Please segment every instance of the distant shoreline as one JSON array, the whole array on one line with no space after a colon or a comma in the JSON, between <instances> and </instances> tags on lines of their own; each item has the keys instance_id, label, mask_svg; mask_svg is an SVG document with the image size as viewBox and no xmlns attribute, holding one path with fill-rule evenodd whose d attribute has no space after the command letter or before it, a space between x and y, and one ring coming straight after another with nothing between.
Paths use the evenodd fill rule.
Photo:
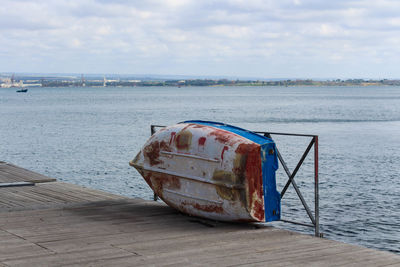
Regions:
<instances>
[{"instance_id":1,"label":"distant shoreline","mask_svg":"<svg viewBox=\"0 0 400 267\"><path fill-rule=\"evenodd\" d=\"M248 80L210 79L162 79L146 78L142 80L131 77L100 77L68 76L70 77L62 76L44 77L34 76L25 76L21 75L17 77L13 75L9 77L2 75L0 82L0 87L5 88L11 88L32 87L36 86L45 87L133 87L137 86L142 87L179 87L202 86L212 87L227 86L267 86L286 87L309 86L317 87L326 86L344 87L357 86L400 86L400 80L394 79L369 80L359 79L350 79L344 80L338 79L319 81L310 79L260 80Z\"/></svg>"}]
</instances>

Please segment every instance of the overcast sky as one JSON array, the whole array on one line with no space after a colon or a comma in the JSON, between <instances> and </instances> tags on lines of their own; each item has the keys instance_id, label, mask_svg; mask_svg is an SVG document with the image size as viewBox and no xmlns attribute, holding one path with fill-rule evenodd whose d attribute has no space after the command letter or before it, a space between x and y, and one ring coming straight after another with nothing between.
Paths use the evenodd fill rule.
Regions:
<instances>
[{"instance_id":1,"label":"overcast sky","mask_svg":"<svg viewBox=\"0 0 400 267\"><path fill-rule=\"evenodd\" d=\"M351 1L337 0L333 1L319 0L221 0L217 1L199 0L143 0L139 1L117 0L94 0L58 1L0 0L0 72L71 73L169 74L192 75L223 75L233 77L296 78L400 78L400 1L360 0Z\"/></svg>"}]
</instances>

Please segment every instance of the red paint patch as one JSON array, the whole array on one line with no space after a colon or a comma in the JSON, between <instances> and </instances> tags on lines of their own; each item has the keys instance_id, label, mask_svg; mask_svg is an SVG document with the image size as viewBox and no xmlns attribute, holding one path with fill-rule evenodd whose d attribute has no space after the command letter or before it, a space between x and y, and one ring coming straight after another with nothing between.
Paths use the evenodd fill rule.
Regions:
<instances>
[{"instance_id":1,"label":"red paint patch","mask_svg":"<svg viewBox=\"0 0 400 267\"><path fill-rule=\"evenodd\" d=\"M248 188L249 201L248 206L249 212L255 216L257 220L264 221L265 216L263 198L263 189L262 177L261 162L260 145L254 144L240 144L235 152L243 155L247 155L247 158L245 172Z\"/></svg>"},{"instance_id":2,"label":"red paint patch","mask_svg":"<svg viewBox=\"0 0 400 267\"><path fill-rule=\"evenodd\" d=\"M200 137L198 141L198 145L200 146L204 146L206 141L206 137Z\"/></svg>"},{"instance_id":3,"label":"red paint patch","mask_svg":"<svg viewBox=\"0 0 400 267\"><path fill-rule=\"evenodd\" d=\"M222 143L226 144L228 143L230 138L229 137L230 133L225 131L219 130L215 130L208 135L213 136L214 136L216 140Z\"/></svg>"},{"instance_id":4,"label":"red paint patch","mask_svg":"<svg viewBox=\"0 0 400 267\"><path fill-rule=\"evenodd\" d=\"M171 136L170 139L169 144L170 146L175 139L176 133L177 132L171 132Z\"/></svg>"},{"instance_id":5,"label":"red paint patch","mask_svg":"<svg viewBox=\"0 0 400 267\"><path fill-rule=\"evenodd\" d=\"M224 152L228 150L229 149L228 146L224 146L224 147L221 153L221 160L225 159L224 158Z\"/></svg>"},{"instance_id":6,"label":"red paint patch","mask_svg":"<svg viewBox=\"0 0 400 267\"><path fill-rule=\"evenodd\" d=\"M211 132L210 131L209 136L214 136L215 140L221 143L231 146L240 141L240 137L237 135L233 133L223 130L217 129L213 129L215 130Z\"/></svg>"}]
</instances>

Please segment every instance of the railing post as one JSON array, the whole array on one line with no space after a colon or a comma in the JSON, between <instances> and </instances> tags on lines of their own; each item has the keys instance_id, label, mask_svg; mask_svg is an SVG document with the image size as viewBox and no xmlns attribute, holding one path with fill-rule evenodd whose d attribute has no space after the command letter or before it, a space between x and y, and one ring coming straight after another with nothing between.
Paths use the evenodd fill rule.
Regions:
<instances>
[{"instance_id":1,"label":"railing post","mask_svg":"<svg viewBox=\"0 0 400 267\"><path fill-rule=\"evenodd\" d=\"M315 136L314 139L314 182L315 206L315 235L316 237L320 237L319 220L319 189L318 170L318 165L319 161L318 154L318 136Z\"/></svg>"}]
</instances>

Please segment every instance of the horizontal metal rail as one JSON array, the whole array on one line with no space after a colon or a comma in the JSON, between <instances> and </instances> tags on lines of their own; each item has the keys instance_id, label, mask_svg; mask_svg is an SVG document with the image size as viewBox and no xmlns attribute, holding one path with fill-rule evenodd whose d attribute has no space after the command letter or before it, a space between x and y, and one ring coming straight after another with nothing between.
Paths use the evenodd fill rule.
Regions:
<instances>
[{"instance_id":1,"label":"horizontal metal rail","mask_svg":"<svg viewBox=\"0 0 400 267\"><path fill-rule=\"evenodd\" d=\"M29 186L33 186L36 184L33 182L10 182L8 183L0 183L0 188L7 187L12 187Z\"/></svg>"},{"instance_id":2,"label":"horizontal metal rail","mask_svg":"<svg viewBox=\"0 0 400 267\"><path fill-rule=\"evenodd\" d=\"M288 177L288 180L283 188L281 192L281 199L282 199L291 183L295 190L312 224L294 221L293 220L281 219L282 222L290 223L314 228L315 236L322 237L322 233L320 233L319 216L319 174L318 139L318 135L304 134L285 133L277 132L255 131L253 132L271 138L272 135L292 136L301 137L310 137L311 140L297 164L292 173L291 173L276 144L277 155L280 162L284 170ZM299 170L312 148L314 146L314 216L311 210L304 198L297 184L294 179ZM160 125L151 125L151 134L153 135L157 128L162 128L167 127ZM157 201L157 196L158 195L154 194L154 200Z\"/></svg>"},{"instance_id":3,"label":"horizontal metal rail","mask_svg":"<svg viewBox=\"0 0 400 267\"><path fill-rule=\"evenodd\" d=\"M302 134L287 133L273 132L256 131L253 132L255 133L262 134L279 135L295 136L304 137L315 137L318 135Z\"/></svg>"}]
</instances>

